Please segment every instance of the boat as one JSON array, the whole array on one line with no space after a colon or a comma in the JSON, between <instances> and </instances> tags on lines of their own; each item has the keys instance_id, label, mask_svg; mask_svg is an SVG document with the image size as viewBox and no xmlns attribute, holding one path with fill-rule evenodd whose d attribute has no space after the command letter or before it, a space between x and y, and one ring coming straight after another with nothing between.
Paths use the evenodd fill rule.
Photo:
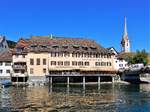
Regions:
<instances>
[{"instance_id":1,"label":"boat","mask_svg":"<svg viewBox=\"0 0 150 112\"><path fill-rule=\"evenodd\" d=\"M131 67L128 69L121 72L119 70L120 75L122 80L125 81L132 83L150 83L150 67L148 66L143 67L143 65L141 64L135 64L131 69Z\"/></svg>"},{"instance_id":2,"label":"boat","mask_svg":"<svg viewBox=\"0 0 150 112\"><path fill-rule=\"evenodd\" d=\"M150 83L150 73L142 73L144 74L140 74L140 81L146 83Z\"/></svg>"},{"instance_id":3,"label":"boat","mask_svg":"<svg viewBox=\"0 0 150 112\"><path fill-rule=\"evenodd\" d=\"M2 80L0 83L1 86L4 87L8 87L12 85L11 81L9 80Z\"/></svg>"}]
</instances>

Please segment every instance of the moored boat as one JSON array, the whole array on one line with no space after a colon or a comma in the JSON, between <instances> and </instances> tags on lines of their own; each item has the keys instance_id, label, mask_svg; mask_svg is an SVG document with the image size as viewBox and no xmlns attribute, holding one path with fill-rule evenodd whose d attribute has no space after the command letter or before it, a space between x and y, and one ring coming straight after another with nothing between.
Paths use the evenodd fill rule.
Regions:
<instances>
[{"instance_id":1,"label":"moored boat","mask_svg":"<svg viewBox=\"0 0 150 112\"><path fill-rule=\"evenodd\" d=\"M1 86L4 87L8 87L12 85L11 81L9 80L2 80L0 83Z\"/></svg>"},{"instance_id":2,"label":"moored boat","mask_svg":"<svg viewBox=\"0 0 150 112\"><path fill-rule=\"evenodd\" d=\"M140 74L140 80L141 82L150 83L150 73L142 73L144 74Z\"/></svg>"}]
</instances>

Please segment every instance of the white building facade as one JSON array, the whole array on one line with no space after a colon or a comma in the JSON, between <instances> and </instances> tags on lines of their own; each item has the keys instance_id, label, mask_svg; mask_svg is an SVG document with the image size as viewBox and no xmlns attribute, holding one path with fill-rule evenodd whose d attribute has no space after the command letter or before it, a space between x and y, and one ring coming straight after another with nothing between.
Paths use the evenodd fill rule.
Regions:
<instances>
[{"instance_id":1,"label":"white building facade","mask_svg":"<svg viewBox=\"0 0 150 112\"><path fill-rule=\"evenodd\" d=\"M4 53L0 53L0 78L10 78L10 76L12 72L12 57L10 52L2 52Z\"/></svg>"},{"instance_id":2,"label":"white building facade","mask_svg":"<svg viewBox=\"0 0 150 112\"><path fill-rule=\"evenodd\" d=\"M12 63L10 62L0 62L0 77L10 77L10 75L12 71Z\"/></svg>"},{"instance_id":3,"label":"white building facade","mask_svg":"<svg viewBox=\"0 0 150 112\"><path fill-rule=\"evenodd\" d=\"M128 68L128 62L123 59L116 59L118 58L114 59L114 65L116 70L123 70Z\"/></svg>"},{"instance_id":4,"label":"white building facade","mask_svg":"<svg viewBox=\"0 0 150 112\"><path fill-rule=\"evenodd\" d=\"M114 47L111 47L107 49L109 50L115 55L113 59L114 66L115 70L119 71L117 70L123 70L128 68L128 62L123 59L119 58L119 54L115 49Z\"/></svg>"}]
</instances>

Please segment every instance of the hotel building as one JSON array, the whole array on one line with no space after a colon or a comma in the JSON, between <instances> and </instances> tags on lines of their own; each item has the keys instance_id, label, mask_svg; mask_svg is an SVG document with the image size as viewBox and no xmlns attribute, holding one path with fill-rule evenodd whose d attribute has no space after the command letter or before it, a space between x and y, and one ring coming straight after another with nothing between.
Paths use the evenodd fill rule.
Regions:
<instances>
[{"instance_id":1,"label":"hotel building","mask_svg":"<svg viewBox=\"0 0 150 112\"><path fill-rule=\"evenodd\" d=\"M116 74L113 61L114 55L110 50L104 48L100 45L98 45L95 41L86 39L76 38L70 38L46 36L32 36L30 39L26 40L22 38L19 41L16 46L16 47L13 52L13 71L14 69L13 81L26 81L33 82L38 81L39 83L42 82L46 81L47 76L48 77L81 77L85 76L104 77L108 77L112 79ZM19 79L15 78L19 77Z\"/></svg>"}]
</instances>

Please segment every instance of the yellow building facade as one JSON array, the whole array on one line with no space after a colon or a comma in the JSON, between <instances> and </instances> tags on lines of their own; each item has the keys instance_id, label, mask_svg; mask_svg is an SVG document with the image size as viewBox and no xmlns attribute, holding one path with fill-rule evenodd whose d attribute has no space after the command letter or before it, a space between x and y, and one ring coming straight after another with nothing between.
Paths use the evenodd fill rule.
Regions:
<instances>
[{"instance_id":1,"label":"yellow building facade","mask_svg":"<svg viewBox=\"0 0 150 112\"><path fill-rule=\"evenodd\" d=\"M16 48L13 54L13 64L19 63L22 67L22 68L19 68L24 72L19 72L23 74L27 73L29 80L45 80L46 77L55 76L72 76L76 75L81 76L87 75L99 76L99 74L106 75L112 75L115 73L114 62L113 60L115 55L108 50L99 45L95 42L91 40L75 38L60 38L56 37L52 38L48 37L31 37L30 39L26 40L21 39L18 43ZM23 69L24 66L24 70L21 69Z\"/></svg>"}]
</instances>

